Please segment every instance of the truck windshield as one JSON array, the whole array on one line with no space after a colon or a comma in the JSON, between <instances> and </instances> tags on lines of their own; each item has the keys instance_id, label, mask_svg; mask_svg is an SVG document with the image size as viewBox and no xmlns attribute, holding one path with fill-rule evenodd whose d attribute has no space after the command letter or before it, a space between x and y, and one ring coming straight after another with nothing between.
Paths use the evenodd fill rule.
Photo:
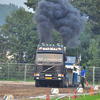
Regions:
<instances>
[{"instance_id":1,"label":"truck windshield","mask_svg":"<svg viewBox=\"0 0 100 100\"><path fill-rule=\"evenodd\" d=\"M36 58L36 62L39 63L62 63L63 59L63 54L55 54L41 53L37 53Z\"/></svg>"}]
</instances>

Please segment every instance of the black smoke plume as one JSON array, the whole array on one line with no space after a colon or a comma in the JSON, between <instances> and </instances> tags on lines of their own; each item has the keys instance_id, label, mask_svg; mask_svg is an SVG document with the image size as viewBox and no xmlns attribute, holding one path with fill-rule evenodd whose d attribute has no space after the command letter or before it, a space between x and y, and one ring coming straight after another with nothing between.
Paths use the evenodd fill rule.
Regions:
<instances>
[{"instance_id":1,"label":"black smoke plume","mask_svg":"<svg viewBox=\"0 0 100 100\"><path fill-rule=\"evenodd\" d=\"M37 6L36 11L34 17L35 22L38 24L37 27L40 39L40 43L49 43L51 37L52 31L53 28L59 32L60 32L62 40L64 46L73 48L77 47L80 43L80 39L79 41L78 38L83 30L84 28L84 24L86 23L87 19L85 16L81 16L79 10L78 10L71 5L67 0L43 0L38 3L38 8Z\"/></svg>"}]
</instances>

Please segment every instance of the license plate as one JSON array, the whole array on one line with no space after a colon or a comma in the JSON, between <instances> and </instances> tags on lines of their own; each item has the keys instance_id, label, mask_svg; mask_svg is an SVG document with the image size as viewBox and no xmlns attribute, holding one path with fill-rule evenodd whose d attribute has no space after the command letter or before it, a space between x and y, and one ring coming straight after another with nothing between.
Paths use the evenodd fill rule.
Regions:
<instances>
[{"instance_id":1,"label":"license plate","mask_svg":"<svg viewBox=\"0 0 100 100\"><path fill-rule=\"evenodd\" d=\"M52 77L46 77L46 79L52 79Z\"/></svg>"},{"instance_id":2,"label":"license plate","mask_svg":"<svg viewBox=\"0 0 100 100\"><path fill-rule=\"evenodd\" d=\"M45 76L49 76L49 77L53 75L49 74L45 74Z\"/></svg>"}]
</instances>

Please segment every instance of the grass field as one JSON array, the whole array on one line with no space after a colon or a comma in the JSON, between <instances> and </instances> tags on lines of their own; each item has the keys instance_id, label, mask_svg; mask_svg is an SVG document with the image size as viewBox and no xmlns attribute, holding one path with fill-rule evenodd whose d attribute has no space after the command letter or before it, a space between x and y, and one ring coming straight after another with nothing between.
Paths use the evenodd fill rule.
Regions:
<instances>
[{"instance_id":1,"label":"grass field","mask_svg":"<svg viewBox=\"0 0 100 100\"><path fill-rule=\"evenodd\" d=\"M85 98L84 96L80 96L76 97L76 99L75 100L100 100L100 92L97 96L97 94L93 95L85 95ZM24 100L47 100L45 99L21 99ZM61 98L63 99L57 99L59 100L69 100L69 98ZM49 99L51 100L55 100L58 98L51 98L53 99ZM70 100L74 100L75 99L70 98Z\"/></svg>"},{"instance_id":2,"label":"grass field","mask_svg":"<svg viewBox=\"0 0 100 100\"><path fill-rule=\"evenodd\" d=\"M97 96L97 94L93 95L85 95L85 98L82 94L82 96L76 97L76 99L75 100L100 100L100 92ZM60 100L69 100L69 99L70 98L65 98L61 99L57 99ZM49 99L52 100L56 100L56 98L52 98L54 99ZM71 99L71 97L70 100L73 100L75 99Z\"/></svg>"}]
</instances>

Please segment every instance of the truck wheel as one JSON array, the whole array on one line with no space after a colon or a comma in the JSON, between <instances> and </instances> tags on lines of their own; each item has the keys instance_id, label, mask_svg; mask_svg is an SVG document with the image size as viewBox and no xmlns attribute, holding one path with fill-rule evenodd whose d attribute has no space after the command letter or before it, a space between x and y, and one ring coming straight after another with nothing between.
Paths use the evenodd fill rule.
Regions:
<instances>
[{"instance_id":1,"label":"truck wheel","mask_svg":"<svg viewBox=\"0 0 100 100\"><path fill-rule=\"evenodd\" d=\"M40 87L40 81L36 80L35 83L35 87Z\"/></svg>"},{"instance_id":2,"label":"truck wheel","mask_svg":"<svg viewBox=\"0 0 100 100\"><path fill-rule=\"evenodd\" d=\"M62 80L59 85L59 87L64 88L64 84Z\"/></svg>"}]
</instances>

